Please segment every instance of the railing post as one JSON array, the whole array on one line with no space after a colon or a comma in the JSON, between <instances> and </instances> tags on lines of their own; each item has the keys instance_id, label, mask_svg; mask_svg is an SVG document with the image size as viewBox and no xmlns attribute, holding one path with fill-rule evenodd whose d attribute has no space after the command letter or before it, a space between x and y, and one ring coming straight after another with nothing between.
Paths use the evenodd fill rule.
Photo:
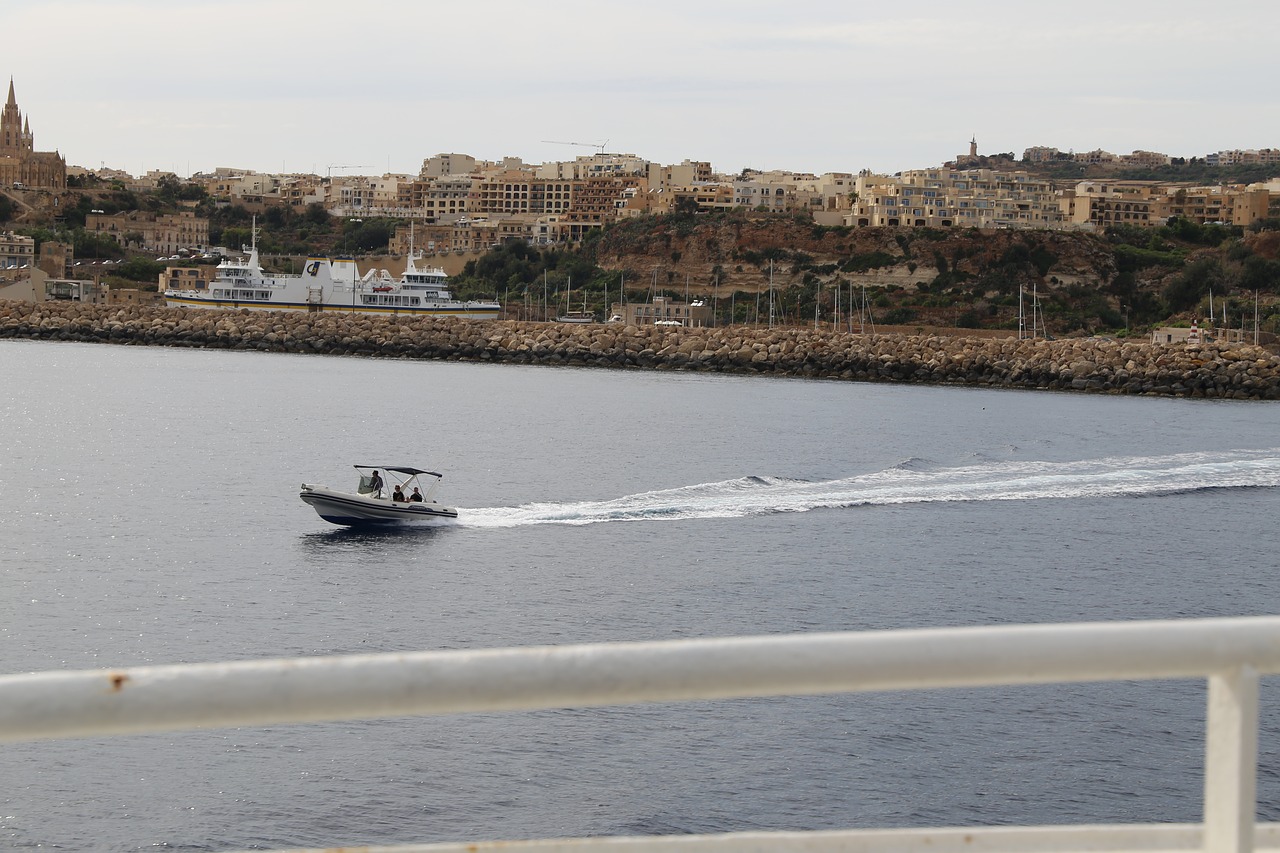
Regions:
<instances>
[{"instance_id":1,"label":"railing post","mask_svg":"<svg viewBox=\"0 0 1280 853\"><path fill-rule=\"evenodd\" d=\"M1248 853L1253 850L1256 813L1256 772L1257 764L1259 675L1252 666L1245 665L1209 676L1208 691L1204 785L1204 850L1208 853Z\"/></svg>"}]
</instances>

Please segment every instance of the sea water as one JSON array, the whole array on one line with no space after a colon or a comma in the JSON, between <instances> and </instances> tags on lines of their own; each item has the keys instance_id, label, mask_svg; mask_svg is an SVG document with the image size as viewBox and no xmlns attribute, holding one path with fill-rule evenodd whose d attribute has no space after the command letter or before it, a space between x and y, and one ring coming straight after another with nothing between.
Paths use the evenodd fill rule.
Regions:
<instances>
[{"instance_id":1,"label":"sea water","mask_svg":"<svg viewBox=\"0 0 1280 853\"><path fill-rule=\"evenodd\" d=\"M0 412L0 673L316 655L919 627L1280 614L1274 527L1280 498L1280 433L1274 404L1152 399L689 374L502 366L4 341ZM1199 820L1205 694L1203 682L1154 682L807 697L279 726L5 745L0 763L0 845L78 850L202 850L592 835L1020 823ZM460 509L452 528L364 532L329 526L296 497L301 482L354 487L354 465L413 465L445 474L440 500ZM1259 817L1280 819L1275 690L1264 680Z\"/></svg>"}]
</instances>

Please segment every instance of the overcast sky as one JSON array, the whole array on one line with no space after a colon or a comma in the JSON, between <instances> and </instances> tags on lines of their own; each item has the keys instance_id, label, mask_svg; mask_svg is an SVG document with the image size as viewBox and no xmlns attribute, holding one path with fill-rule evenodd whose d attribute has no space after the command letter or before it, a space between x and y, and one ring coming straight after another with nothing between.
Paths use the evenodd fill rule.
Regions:
<instances>
[{"instance_id":1,"label":"overcast sky","mask_svg":"<svg viewBox=\"0 0 1280 853\"><path fill-rule=\"evenodd\" d=\"M514 155L535 163L591 153L594 145L664 163L708 159L715 170L890 171L934 166L965 152L973 135L981 153L1016 152L1037 145L1126 153L1139 148L1188 157L1228 148L1280 147L1280 53L1274 45L1280 19L1278 0L1010 2L673 0L619 3L602 0L435 2L431 0L132 0L4 0L0 75L13 78L19 106L32 125L37 150L59 150L71 165L115 167L137 175L156 168L185 175L222 166L278 171L347 174L416 173L427 156L452 151L491 160Z\"/></svg>"}]
</instances>

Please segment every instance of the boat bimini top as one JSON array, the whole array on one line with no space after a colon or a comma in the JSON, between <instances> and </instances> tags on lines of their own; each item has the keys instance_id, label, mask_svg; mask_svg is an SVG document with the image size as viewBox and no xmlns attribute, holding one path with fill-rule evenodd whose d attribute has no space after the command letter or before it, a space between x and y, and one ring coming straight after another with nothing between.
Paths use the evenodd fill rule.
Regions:
<instances>
[{"instance_id":1,"label":"boat bimini top","mask_svg":"<svg viewBox=\"0 0 1280 853\"><path fill-rule=\"evenodd\" d=\"M407 491L418 481L418 477L423 476L434 478L434 482L426 489L422 499L429 504L442 481L443 475L439 473L408 466L394 466L360 465L352 466L361 473L357 494L366 495L373 495L378 491L373 486L371 475L373 471L385 471L393 482L384 484L388 494L396 484Z\"/></svg>"}]
</instances>

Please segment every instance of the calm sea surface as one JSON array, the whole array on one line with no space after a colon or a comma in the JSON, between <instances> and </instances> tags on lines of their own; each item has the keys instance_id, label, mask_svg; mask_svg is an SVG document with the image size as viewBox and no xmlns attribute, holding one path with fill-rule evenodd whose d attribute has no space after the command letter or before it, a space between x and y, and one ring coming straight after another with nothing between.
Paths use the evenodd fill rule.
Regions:
<instances>
[{"instance_id":1,"label":"calm sea surface","mask_svg":"<svg viewBox=\"0 0 1280 853\"><path fill-rule=\"evenodd\" d=\"M475 365L0 341L0 673L353 653L889 628L1280 613L1276 520L1280 507L1280 409L1273 404L1180 401L675 374ZM1198 820L1200 800L1204 684L1159 682L779 699L236 729L0 746L0 846L70 850L208 850L532 837L926 825ZM296 498L300 482L354 486L354 464L414 465L446 473L441 501L460 507L462 523L452 529L363 534L329 526ZM1280 820L1280 694L1264 682L1259 816Z\"/></svg>"}]
</instances>

